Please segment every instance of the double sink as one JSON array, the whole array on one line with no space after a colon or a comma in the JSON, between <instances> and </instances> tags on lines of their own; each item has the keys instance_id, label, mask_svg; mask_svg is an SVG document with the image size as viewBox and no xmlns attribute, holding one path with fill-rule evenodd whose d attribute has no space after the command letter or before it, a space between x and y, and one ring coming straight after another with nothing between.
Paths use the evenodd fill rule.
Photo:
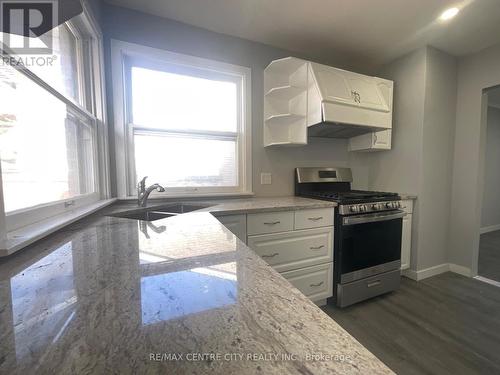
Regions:
<instances>
[{"instance_id":1,"label":"double sink","mask_svg":"<svg viewBox=\"0 0 500 375\"><path fill-rule=\"evenodd\" d=\"M198 210L209 207L209 205L198 204L182 203L172 203L167 205L146 209L136 210L123 212L119 213L111 214L109 216L146 221L153 221L174 216L181 214L190 212Z\"/></svg>"}]
</instances>

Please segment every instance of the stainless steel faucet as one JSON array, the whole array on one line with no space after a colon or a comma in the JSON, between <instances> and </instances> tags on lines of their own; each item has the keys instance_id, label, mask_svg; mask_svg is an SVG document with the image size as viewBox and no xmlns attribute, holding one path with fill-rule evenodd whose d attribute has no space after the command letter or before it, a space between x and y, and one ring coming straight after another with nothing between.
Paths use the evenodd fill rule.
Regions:
<instances>
[{"instance_id":1,"label":"stainless steel faucet","mask_svg":"<svg viewBox=\"0 0 500 375\"><path fill-rule=\"evenodd\" d=\"M149 196L152 191L156 190L159 192L164 192L165 190L162 186L157 183L154 184L146 188L146 182L147 176L146 176L139 182L137 187L138 195L138 205L142 207L145 207Z\"/></svg>"}]
</instances>

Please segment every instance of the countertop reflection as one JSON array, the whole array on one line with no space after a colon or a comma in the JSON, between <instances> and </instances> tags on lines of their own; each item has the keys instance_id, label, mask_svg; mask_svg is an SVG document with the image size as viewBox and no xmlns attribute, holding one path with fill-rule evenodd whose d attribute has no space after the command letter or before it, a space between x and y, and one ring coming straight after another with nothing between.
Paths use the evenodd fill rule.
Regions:
<instances>
[{"instance_id":1,"label":"countertop reflection","mask_svg":"<svg viewBox=\"0 0 500 375\"><path fill-rule=\"evenodd\" d=\"M220 224L210 213L191 213L147 223L134 220L105 216L103 211L78 222L0 262L0 373L163 373L170 371L175 374L212 372L217 373L390 373L390 370ZM338 356L330 359L316 359L310 356L319 354Z\"/></svg>"}]
</instances>

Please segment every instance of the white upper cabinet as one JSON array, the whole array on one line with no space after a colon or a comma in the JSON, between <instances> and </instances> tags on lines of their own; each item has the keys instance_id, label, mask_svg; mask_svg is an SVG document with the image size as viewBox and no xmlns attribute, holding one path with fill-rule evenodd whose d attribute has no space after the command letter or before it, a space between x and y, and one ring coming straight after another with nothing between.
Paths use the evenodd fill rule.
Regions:
<instances>
[{"instance_id":1,"label":"white upper cabinet","mask_svg":"<svg viewBox=\"0 0 500 375\"><path fill-rule=\"evenodd\" d=\"M318 68L316 72L319 83L320 81L319 89L322 95L326 100L355 106L359 105L355 101L354 97L345 76L341 70L316 64L315 64Z\"/></svg>"},{"instance_id":2,"label":"white upper cabinet","mask_svg":"<svg viewBox=\"0 0 500 375\"><path fill-rule=\"evenodd\" d=\"M354 139L350 144L350 151L390 150L391 144L393 82L348 71L291 57L273 61L264 71L264 146L294 146L307 145L309 136Z\"/></svg>"},{"instance_id":3,"label":"white upper cabinet","mask_svg":"<svg viewBox=\"0 0 500 375\"><path fill-rule=\"evenodd\" d=\"M312 65L319 88L325 101L334 102L341 104L346 104L378 111L389 112L390 108L381 91L377 78L367 76L323 65L313 63Z\"/></svg>"}]
</instances>

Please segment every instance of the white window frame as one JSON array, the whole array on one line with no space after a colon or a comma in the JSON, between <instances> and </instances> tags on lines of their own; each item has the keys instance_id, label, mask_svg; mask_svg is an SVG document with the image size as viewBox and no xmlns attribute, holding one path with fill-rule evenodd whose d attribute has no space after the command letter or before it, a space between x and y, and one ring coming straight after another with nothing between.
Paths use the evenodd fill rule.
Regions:
<instances>
[{"instance_id":1,"label":"white window frame","mask_svg":"<svg viewBox=\"0 0 500 375\"><path fill-rule=\"evenodd\" d=\"M110 197L109 178L108 143L108 131L106 122L104 83L103 37L99 26L87 2L82 2L83 12L66 23L77 39L77 69L80 83L78 103L72 98L53 87L28 69L18 66L14 68L61 101L66 105L68 115L84 118L91 123L94 133L94 159L95 173L94 180L96 185L93 193L80 195L72 198L51 202L17 210L6 213L3 200L1 166L0 170L0 239L8 238L8 233L58 215L71 212ZM87 64L82 65L82 60L86 58Z\"/></svg>"},{"instance_id":2,"label":"white window frame","mask_svg":"<svg viewBox=\"0 0 500 375\"><path fill-rule=\"evenodd\" d=\"M156 66L181 65L183 68L209 72L233 77L237 85L241 103L238 116L237 145L238 187L194 187L168 188L162 193L154 192L151 197L194 197L252 195L251 144L251 69L249 68L172 52L136 44L111 39L111 50L115 143L116 173L117 193L119 198L135 198L137 193L137 181L140 177L135 177L135 168L133 134L134 127L140 127L140 124L133 124L129 122L128 96L130 96L130 89L126 77L127 65L134 61L141 61L141 67L149 63ZM148 181L152 183L162 181ZM208 133L201 130L199 133Z\"/></svg>"}]
</instances>

